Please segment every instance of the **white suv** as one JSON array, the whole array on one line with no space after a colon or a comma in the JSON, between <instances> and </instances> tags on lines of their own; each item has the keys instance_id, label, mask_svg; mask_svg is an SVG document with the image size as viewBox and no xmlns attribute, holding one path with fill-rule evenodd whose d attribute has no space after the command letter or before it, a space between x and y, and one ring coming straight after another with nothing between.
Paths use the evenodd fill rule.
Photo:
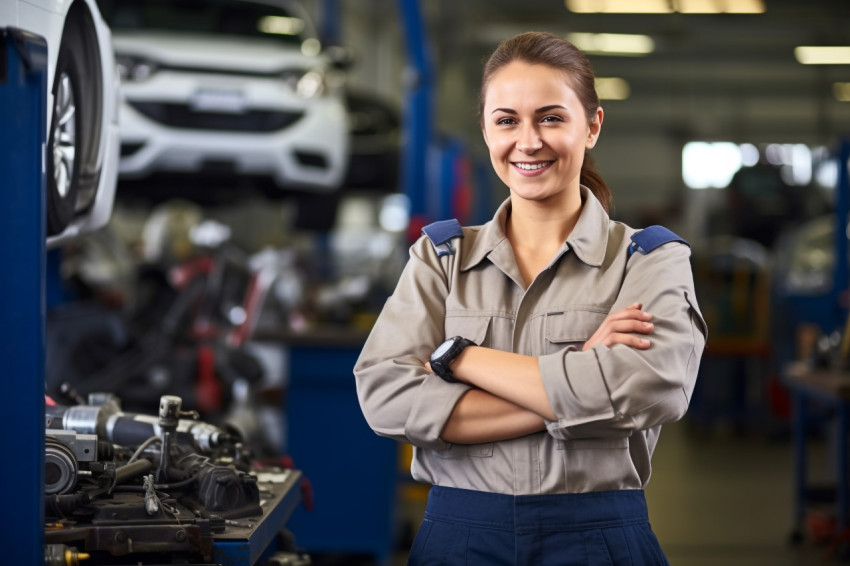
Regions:
<instances>
[{"instance_id":1,"label":"white suv","mask_svg":"<svg viewBox=\"0 0 850 566\"><path fill-rule=\"evenodd\" d=\"M144 178L155 172L205 173L270 176L279 188L321 193L333 191L342 185L348 162L348 134L341 73L320 46L315 31L299 3L279 0L97 0L112 29L114 50L122 78L121 147L120 174L122 179Z\"/></svg>"}]
</instances>

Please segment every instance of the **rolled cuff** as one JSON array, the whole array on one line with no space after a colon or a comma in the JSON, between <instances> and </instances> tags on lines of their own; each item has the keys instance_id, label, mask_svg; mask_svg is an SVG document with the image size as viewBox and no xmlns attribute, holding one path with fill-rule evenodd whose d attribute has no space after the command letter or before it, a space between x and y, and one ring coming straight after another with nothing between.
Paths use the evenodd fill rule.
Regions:
<instances>
[{"instance_id":1,"label":"rolled cuff","mask_svg":"<svg viewBox=\"0 0 850 566\"><path fill-rule=\"evenodd\" d=\"M405 437L415 446L437 450L443 450L448 448L451 444L442 440L440 436L454 408L461 396L471 389L471 386L460 383L449 383L434 374L429 374L423 381L416 395L415 400L405 424Z\"/></svg>"},{"instance_id":2,"label":"rolled cuff","mask_svg":"<svg viewBox=\"0 0 850 566\"><path fill-rule=\"evenodd\" d=\"M596 421L614 419L616 414L605 381L598 363L595 351L586 352L560 352L539 357L538 363L546 393L553 411L557 417L557 421L547 421L547 429L552 436L561 439L569 439L568 428Z\"/></svg>"}]
</instances>

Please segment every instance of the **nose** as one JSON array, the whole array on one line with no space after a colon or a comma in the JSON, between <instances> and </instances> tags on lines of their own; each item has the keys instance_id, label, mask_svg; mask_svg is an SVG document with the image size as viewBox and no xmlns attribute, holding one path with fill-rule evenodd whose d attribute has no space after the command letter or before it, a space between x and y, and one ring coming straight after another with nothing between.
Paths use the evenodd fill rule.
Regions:
<instances>
[{"instance_id":1,"label":"nose","mask_svg":"<svg viewBox=\"0 0 850 566\"><path fill-rule=\"evenodd\" d=\"M535 152L543 147L543 143L538 131L537 128L531 125L526 125L521 128L516 144L516 149L524 153L530 154Z\"/></svg>"}]
</instances>

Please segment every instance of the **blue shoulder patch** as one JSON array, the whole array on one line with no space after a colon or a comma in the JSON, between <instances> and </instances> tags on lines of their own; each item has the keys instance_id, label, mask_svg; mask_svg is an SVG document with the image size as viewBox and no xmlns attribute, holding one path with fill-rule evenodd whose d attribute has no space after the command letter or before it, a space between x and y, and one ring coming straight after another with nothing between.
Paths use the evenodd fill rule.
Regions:
<instances>
[{"instance_id":1,"label":"blue shoulder patch","mask_svg":"<svg viewBox=\"0 0 850 566\"><path fill-rule=\"evenodd\" d=\"M450 219L432 223L426 226L422 229L422 233L428 237L437 252L438 258L447 255L453 255L455 251L451 243L452 238L463 237L463 231L458 219Z\"/></svg>"},{"instance_id":2,"label":"blue shoulder patch","mask_svg":"<svg viewBox=\"0 0 850 566\"><path fill-rule=\"evenodd\" d=\"M631 236L632 243L628 249L628 257L632 256L635 251L639 252L643 254L648 254L663 244L671 242L678 242L690 246L688 242L668 229L662 226L655 225L637 232Z\"/></svg>"}]
</instances>

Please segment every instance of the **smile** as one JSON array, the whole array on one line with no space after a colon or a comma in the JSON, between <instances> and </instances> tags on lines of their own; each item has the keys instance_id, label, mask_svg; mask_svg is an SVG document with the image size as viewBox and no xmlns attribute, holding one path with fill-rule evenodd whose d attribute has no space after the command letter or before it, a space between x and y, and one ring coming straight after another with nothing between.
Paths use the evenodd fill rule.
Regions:
<instances>
[{"instance_id":1,"label":"smile","mask_svg":"<svg viewBox=\"0 0 850 566\"><path fill-rule=\"evenodd\" d=\"M544 162L530 163L516 162L512 162L512 165L522 170L527 171L535 171L543 169L551 165L554 161L546 161Z\"/></svg>"}]
</instances>

